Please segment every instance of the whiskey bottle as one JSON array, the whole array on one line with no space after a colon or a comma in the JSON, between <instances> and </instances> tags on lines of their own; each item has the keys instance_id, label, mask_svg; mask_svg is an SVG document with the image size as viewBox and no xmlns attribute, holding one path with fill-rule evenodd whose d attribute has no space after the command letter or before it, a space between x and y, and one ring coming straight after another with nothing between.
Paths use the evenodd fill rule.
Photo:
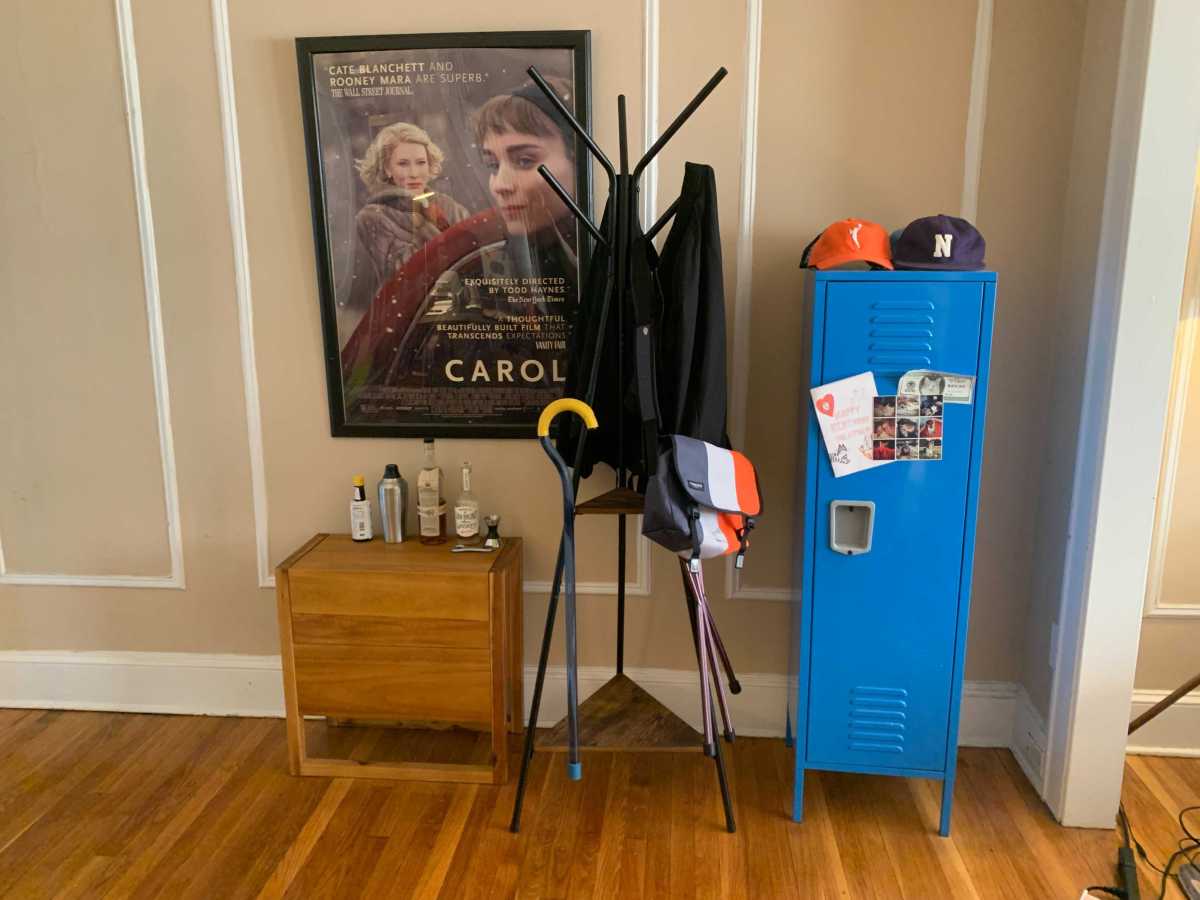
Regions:
<instances>
[{"instance_id":1,"label":"whiskey bottle","mask_svg":"<svg viewBox=\"0 0 1200 900\"><path fill-rule=\"evenodd\" d=\"M475 540L479 534L479 503L471 489L471 467L469 462L464 462L461 469L462 479L462 490L454 507L455 521L455 530L458 537L464 540Z\"/></svg>"},{"instance_id":2,"label":"whiskey bottle","mask_svg":"<svg viewBox=\"0 0 1200 900\"><path fill-rule=\"evenodd\" d=\"M444 481L441 469L437 465L433 438L426 438L424 442L425 464L418 475L417 488L418 501L417 505L419 541L424 544L440 544L445 542L447 537L447 509L446 502L442 494Z\"/></svg>"}]
</instances>

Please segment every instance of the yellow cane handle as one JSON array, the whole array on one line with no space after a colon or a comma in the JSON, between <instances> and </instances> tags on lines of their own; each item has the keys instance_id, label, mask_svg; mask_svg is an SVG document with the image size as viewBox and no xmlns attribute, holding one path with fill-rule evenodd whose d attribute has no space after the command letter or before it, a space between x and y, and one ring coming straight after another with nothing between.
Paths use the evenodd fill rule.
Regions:
<instances>
[{"instance_id":1,"label":"yellow cane handle","mask_svg":"<svg viewBox=\"0 0 1200 900\"><path fill-rule=\"evenodd\" d=\"M589 430L598 427L598 423L594 413L589 405L577 399L569 398L562 398L547 405L540 414L537 427L537 436L547 438L552 420L559 414L563 412L571 412L581 417Z\"/></svg>"}]
</instances>

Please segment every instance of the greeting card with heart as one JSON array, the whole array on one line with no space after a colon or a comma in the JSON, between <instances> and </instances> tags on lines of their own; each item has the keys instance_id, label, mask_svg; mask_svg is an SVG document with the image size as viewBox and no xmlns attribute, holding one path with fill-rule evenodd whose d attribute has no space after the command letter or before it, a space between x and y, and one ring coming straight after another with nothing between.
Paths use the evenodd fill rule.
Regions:
<instances>
[{"instance_id":1,"label":"greeting card with heart","mask_svg":"<svg viewBox=\"0 0 1200 900\"><path fill-rule=\"evenodd\" d=\"M835 477L839 477L888 463L891 459L874 459L872 437L873 405L876 389L873 373L867 372L811 389L812 400Z\"/></svg>"}]
</instances>

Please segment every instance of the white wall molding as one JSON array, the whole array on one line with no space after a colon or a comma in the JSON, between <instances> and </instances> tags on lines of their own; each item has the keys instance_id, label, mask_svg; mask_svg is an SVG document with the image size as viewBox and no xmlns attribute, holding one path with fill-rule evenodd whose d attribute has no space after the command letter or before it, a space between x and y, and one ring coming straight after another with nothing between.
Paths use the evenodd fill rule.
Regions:
<instances>
[{"instance_id":1,"label":"white wall molding","mask_svg":"<svg viewBox=\"0 0 1200 900\"><path fill-rule=\"evenodd\" d=\"M648 150L659 134L660 46L660 0L644 0L643 9L643 137L644 149ZM648 164L641 177L641 219L644 228L648 228L656 220L658 184L658 159Z\"/></svg>"},{"instance_id":2,"label":"white wall molding","mask_svg":"<svg viewBox=\"0 0 1200 900\"><path fill-rule=\"evenodd\" d=\"M234 259L235 292L238 310L239 332L256 542L256 555L259 587L274 588L275 582L269 552L268 512L261 407L254 343L253 310L244 196L228 8L227 0L212 0L213 37L222 125L228 208Z\"/></svg>"},{"instance_id":3,"label":"white wall molding","mask_svg":"<svg viewBox=\"0 0 1200 900\"><path fill-rule=\"evenodd\" d=\"M1127 752L1137 754L1173 756L1200 757L1200 690L1185 696L1129 737ZM1168 695L1169 691L1134 690L1130 720L1144 712Z\"/></svg>"},{"instance_id":4,"label":"white wall molding","mask_svg":"<svg viewBox=\"0 0 1200 900\"><path fill-rule=\"evenodd\" d=\"M0 708L77 709L121 712L280 717L284 709L281 662L278 655L201 654L181 653L0 651ZM959 746L1009 747L1021 690L1014 684L1002 682L967 682L964 686ZM742 694L728 696L736 732L743 736L783 737L789 684L786 674L741 673ZM626 673L693 727L699 726L699 686L696 670L633 668ZM565 667L549 667L538 724L551 726L565 714ZM580 698L585 698L612 677L614 670L608 667L580 667ZM537 667L524 667L525 710L529 709Z\"/></svg>"},{"instance_id":5,"label":"white wall molding","mask_svg":"<svg viewBox=\"0 0 1200 900\"><path fill-rule=\"evenodd\" d=\"M647 539L641 536L639 526L637 535L632 542L636 548L634 564L637 578L634 582L626 582L626 596L650 596L652 588L651 544ZM577 596L590 595L613 596L618 594L616 582L596 582L576 581L576 592ZM524 592L549 594L552 589L552 580L527 580L523 582Z\"/></svg>"},{"instance_id":6,"label":"white wall molding","mask_svg":"<svg viewBox=\"0 0 1200 900\"><path fill-rule=\"evenodd\" d=\"M170 574L165 576L120 575L76 575L9 572L0 548L0 584L117 587L163 589L182 589L186 586L171 412L154 229L142 121L139 77L130 0L115 0L117 31L137 214L150 355L151 359L165 507L165 518L171 562Z\"/></svg>"},{"instance_id":7,"label":"white wall molding","mask_svg":"<svg viewBox=\"0 0 1200 900\"><path fill-rule=\"evenodd\" d=\"M964 171L960 214L963 218L973 221L977 218L986 116L994 12L992 0L978 0L976 27L973 51L964 148Z\"/></svg>"},{"instance_id":8,"label":"white wall molding","mask_svg":"<svg viewBox=\"0 0 1200 900\"><path fill-rule=\"evenodd\" d=\"M1183 604L1162 602L1162 591L1168 541L1185 420L1192 375L1192 361L1195 355L1197 335L1200 330L1200 291L1184 297L1176 340L1171 392L1168 404L1167 432L1164 441L1163 455L1145 601L1145 616L1155 618L1200 618L1200 603Z\"/></svg>"},{"instance_id":9,"label":"white wall molding","mask_svg":"<svg viewBox=\"0 0 1200 900\"><path fill-rule=\"evenodd\" d=\"M753 272L753 225L755 220L759 97L762 51L763 0L745 0L745 57L740 160L740 193L736 250L736 266L729 422L731 436L735 447L744 448L746 444L747 408L748 403ZM782 599L790 599L791 589L742 589L740 575L732 556L725 561L725 594L732 599ZM754 597L750 592L770 595Z\"/></svg>"}]
</instances>

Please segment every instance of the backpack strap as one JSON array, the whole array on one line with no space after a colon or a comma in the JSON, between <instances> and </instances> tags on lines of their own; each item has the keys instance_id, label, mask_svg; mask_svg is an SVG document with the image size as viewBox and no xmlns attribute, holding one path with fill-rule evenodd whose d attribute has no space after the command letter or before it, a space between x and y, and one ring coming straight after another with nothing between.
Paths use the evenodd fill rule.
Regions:
<instances>
[{"instance_id":1,"label":"backpack strap","mask_svg":"<svg viewBox=\"0 0 1200 900\"><path fill-rule=\"evenodd\" d=\"M697 505L693 504L689 508L690 529L692 544L692 553L688 565L691 572L696 573L700 572L700 556L703 539L700 524L701 512Z\"/></svg>"},{"instance_id":2,"label":"backpack strap","mask_svg":"<svg viewBox=\"0 0 1200 900\"><path fill-rule=\"evenodd\" d=\"M743 528L735 531L737 537L739 542L739 547L735 561L735 569L742 569L744 564L745 555L749 547L749 533L752 531L756 524L755 518L747 516L743 518Z\"/></svg>"}]
</instances>

